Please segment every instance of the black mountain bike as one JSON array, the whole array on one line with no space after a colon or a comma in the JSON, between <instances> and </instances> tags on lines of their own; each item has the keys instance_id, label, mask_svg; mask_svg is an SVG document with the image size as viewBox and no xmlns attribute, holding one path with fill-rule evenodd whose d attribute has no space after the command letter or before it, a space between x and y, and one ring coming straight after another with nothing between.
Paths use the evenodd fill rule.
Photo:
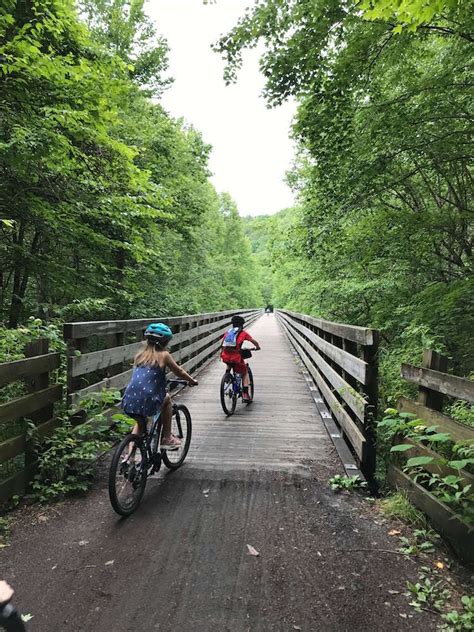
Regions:
<instances>
[{"instance_id":1,"label":"black mountain bike","mask_svg":"<svg viewBox=\"0 0 474 632\"><path fill-rule=\"evenodd\" d=\"M150 428L145 430L144 436L130 434L125 437L117 447L112 460L109 472L109 495L112 506L117 513L123 516L129 515L135 511L141 500L145 489L148 476L158 472L163 462L167 468L173 470L179 468L183 463L186 457L190 446L192 430L191 416L187 406L172 402L172 419L171 432L181 440L181 447L174 449L162 450L160 446L162 430L162 422L160 412L155 416ZM188 382L184 380L168 380L167 385L171 388L180 385L187 386Z\"/></svg>"},{"instance_id":2,"label":"black mountain bike","mask_svg":"<svg viewBox=\"0 0 474 632\"><path fill-rule=\"evenodd\" d=\"M227 369L222 378L220 388L220 398L222 407L224 412L227 416L231 416L235 411L238 399L242 397L242 376L236 372L233 364L229 364ZM250 400L248 401L242 400L247 404L251 403L254 397L254 381L251 369L248 363L246 363L249 379L249 392Z\"/></svg>"}]
</instances>

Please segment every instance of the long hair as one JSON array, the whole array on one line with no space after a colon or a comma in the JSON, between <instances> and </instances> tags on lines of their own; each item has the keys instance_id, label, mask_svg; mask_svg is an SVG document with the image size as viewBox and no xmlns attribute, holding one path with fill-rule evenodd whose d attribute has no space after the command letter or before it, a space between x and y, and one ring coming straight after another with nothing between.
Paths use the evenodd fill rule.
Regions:
<instances>
[{"instance_id":1,"label":"long hair","mask_svg":"<svg viewBox=\"0 0 474 632\"><path fill-rule=\"evenodd\" d=\"M134 366L159 366L159 353L164 350L167 344L167 340L160 340L160 341L148 339L144 344L141 350L136 355L134 359Z\"/></svg>"}]
</instances>

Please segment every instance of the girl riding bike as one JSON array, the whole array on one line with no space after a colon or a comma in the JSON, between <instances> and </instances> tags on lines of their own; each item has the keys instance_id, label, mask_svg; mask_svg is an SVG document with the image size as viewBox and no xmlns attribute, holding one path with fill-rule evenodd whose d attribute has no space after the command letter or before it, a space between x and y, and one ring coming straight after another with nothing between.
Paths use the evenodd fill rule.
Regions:
<instances>
[{"instance_id":1,"label":"girl riding bike","mask_svg":"<svg viewBox=\"0 0 474 632\"><path fill-rule=\"evenodd\" d=\"M222 347L221 358L223 362L234 367L234 371L242 375L242 400L249 403L251 400L249 393L249 378L246 364L242 355L242 343L247 340L254 345L256 350L260 350L260 345L248 332L243 329L245 322L243 316L236 315L231 318L232 328L228 330L224 336L222 342Z\"/></svg>"},{"instance_id":2,"label":"girl riding bike","mask_svg":"<svg viewBox=\"0 0 474 632\"><path fill-rule=\"evenodd\" d=\"M181 445L181 441L171 433L172 404L170 396L166 392L166 369L170 370L180 378L186 380L190 386L199 385L197 381L193 378L177 364L170 353L165 349L172 337L171 329L163 323L155 323L148 326L144 334L146 341L144 348L135 355L132 378L125 391L122 402L122 407L125 413L137 422L132 430L132 434L142 434L147 422L147 417L153 417L160 409L163 426L163 431L161 443L161 449L178 449Z\"/></svg>"}]
</instances>

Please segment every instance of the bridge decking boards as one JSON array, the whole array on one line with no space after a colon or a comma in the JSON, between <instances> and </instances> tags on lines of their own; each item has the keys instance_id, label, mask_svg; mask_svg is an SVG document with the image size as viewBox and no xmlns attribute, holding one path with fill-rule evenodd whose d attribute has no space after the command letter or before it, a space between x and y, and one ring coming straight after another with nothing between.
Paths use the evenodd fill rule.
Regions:
<instances>
[{"instance_id":1,"label":"bridge decking boards","mask_svg":"<svg viewBox=\"0 0 474 632\"><path fill-rule=\"evenodd\" d=\"M438 622L431 613L411 614L404 592L407 580L417 581L417 565L402 556L387 555L396 545L388 533L394 525L382 519L364 498L331 492L327 479L344 471L323 423L299 362L273 316L263 316L250 330L264 348L251 359L256 381L256 401L247 408L239 403L236 415L227 420L219 405L219 383L225 366L214 361L199 375L200 387L184 391L178 398L189 405L195 426L189 459L180 470L168 474L165 468L149 481L140 507L129 519L119 519L110 506L107 490L108 462L104 463L100 478L89 494L47 507L21 508L8 546L0 550L1 575L16 589L15 602L20 610L32 614L35 632L144 632L176 630L191 632L342 632L435 630ZM257 549L259 556L250 555L247 544Z\"/></svg>"},{"instance_id":2,"label":"bridge decking boards","mask_svg":"<svg viewBox=\"0 0 474 632\"><path fill-rule=\"evenodd\" d=\"M185 468L231 470L237 469L254 470L290 471L297 469L301 472L313 461L323 462L327 460L332 445L313 399L300 365L293 353L274 316L262 316L249 330L262 347L261 351L254 353L250 361L255 381L255 401L248 406L238 402L236 411L232 417L227 418L220 405L219 394L220 381L226 366L217 359L199 375L200 385L195 389L187 389L178 399L189 406L193 421L193 438Z\"/></svg>"}]
</instances>

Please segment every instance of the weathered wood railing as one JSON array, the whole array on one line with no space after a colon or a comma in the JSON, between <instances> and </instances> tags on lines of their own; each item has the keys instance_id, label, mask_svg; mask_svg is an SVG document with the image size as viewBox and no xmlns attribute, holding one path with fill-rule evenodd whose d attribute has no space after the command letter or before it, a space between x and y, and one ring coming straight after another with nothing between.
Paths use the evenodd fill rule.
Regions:
<instances>
[{"instance_id":1,"label":"weathered wood railing","mask_svg":"<svg viewBox=\"0 0 474 632\"><path fill-rule=\"evenodd\" d=\"M261 314L263 310L233 310L231 311L165 318L68 323L64 325L64 335L68 351L68 399L71 406L78 406L80 401L91 394L110 389L121 390L126 386L131 376L131 361L141 345L144 331L148 324L159 321L168 325L174 333L170 348L174 358L190 373L201 367L212 358L219 347L221 338L229 323L230 315L238 313L245 317L246 324L250 324Z\"/></svg>"},{"instance_id":2,"label":"weathered wood railing","mask_svg":"<svg viewBox=\"0 0 474 632\"><path fill-rule=\"evenodd\" d=\"M40 339L28 344L25 351L26 358L0 364L0 388L21 381L24 385L23 389L26 393L0 404L0 427L7 438L0 442L0 462L2 469L0 480L0 503L14 496L23 494L34 474L34 455L24 419L32 421L36 427L35 437L44 437L54 430L57 422L54 416L54 406L62 397L62 387L58 384L51 384L50 374L58 369L61 361L59 353L48 353L48 340Z\"/></svg>"},{"instance_id":3,"label":"weathered wood railing","mask_svg":"<svg viewBox=\"0 0 474 632\"><path fill-rule=\"evenodd\" d=\"M122 390L127 384L131 375L131 362L141 343L144 330L149 323L159 321L167 323L174 332L171 348L174 357L190 374L206 365L215 355L219 347L221 337L228 326L232 314L238 313L245 317L247 325L257 319L264 310L239 310L166 318L155 317L151 319L68 323L64 325L64 334L67 345L67 405L79 408L80 401L89 395L109 389ZM25 492L35 472L34 453L32 444L28 437L26 421L31 421L36 425L35 440L50 434L57 424L54 414L54 405L62 400L62 388L60 384L51 382L51 375L58 370L61 364L60 353L48 353L48 340L38 340L27 345L25 352L26 358L0 364L0 389L21 380L24 386L14 387L14 392L0 404L0 503Z\"/></svg>"},{"instance_id":4,"label":"weathered wood railing","mask_svg":"<svg viewBox=\"0 0 474 632\"><path fill-rule=\"evenodd\" d=\"M285 310L278 310L277 315L297 353L307 369L319 392L316 392L315 400L322 418L349 475L360 474L370 478L374 474L375 464L374 418L376 413L377 397L377 364L378 334L376 330L326 321L306 315Z\"/></svg>"},{"instance_id":5,"label":"weathered wood railing","mask_svg":"<svg viewBox=\"0 0 474 632\"><path fill-rule=\"evenodd\" d=\"M401 365L401 376L406 380L419 386L417 401L402 397L397 404L398 411L415 414L427 427L436 427L436 432L449 434L453 443L461 441L474 442L474 429L453 419L442 412L445 396L474 403L474 382L467 379L447 374L448 359L433 351L427 349L423 355L422 368L406 364ZM437 529L444 534L461 556L469 561L474 563L474 526L468 525L448 506L395 464L391 463L388 469L388 479L393 485L406 491L414 504L427 514ZM432 461L422 466L426 471L443 477L453 475L460 478L463 486L470 485L474 488L474 475L463 469L454 469L434 449L409 438L403 438L401 442L409 444L412 448L404 452L402 459L417 457L432 457Z\"/></svg>"}]
</instances>

